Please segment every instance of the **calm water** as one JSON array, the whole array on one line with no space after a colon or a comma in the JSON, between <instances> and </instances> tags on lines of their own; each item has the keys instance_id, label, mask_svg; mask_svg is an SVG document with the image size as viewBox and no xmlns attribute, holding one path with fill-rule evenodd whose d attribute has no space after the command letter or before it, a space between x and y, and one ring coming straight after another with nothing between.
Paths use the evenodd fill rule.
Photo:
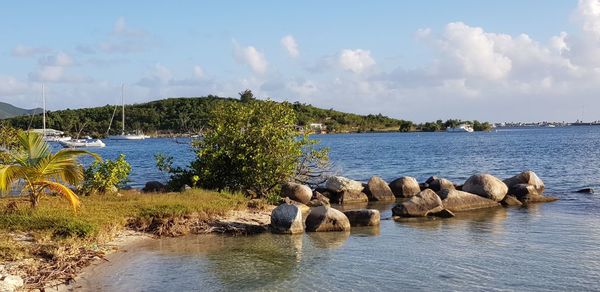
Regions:
<instances>
[{"instance_id":1,"label":"calm water","mask_svg":"<svg viewBox=\"0 0 600 292\"><path fill-rule=\"evenodd\" d=\"M349 233L323 233L292 236L266 234L248 237L200 236L159 240L147 242L114 259L111 263L99 266L86 281L94 289L109 291L150 291L323 290L327 291L452 290L498 290L503 291L526 290L600 290L600 194L574 194L573 190L589 186L600 191L600 127L570 127L498 131L491 133L410 133L333 135L317 136L324 145L331 148L331 158L340 173L355 179L366 180L372 175L379 175L388 180L404 175L416 176L421 182L431 175L440 175L461 184L468 176L478 172L488 172L504 179L526 169L534 169L546 183L547 193L561 198L559 202L531 206L527 208L495 209L463 213L451 219L402 223L384 219L379 228L355 228ZM155 170L152 155L156 152L172 154L181 165L192 157L187 146L165 139L152 139L142 142L114 142L98 152L107 157L123 151L133 166L132 185L138 186L151 179L165 179ZM392 205L369 205L382 211L382 218L390 218Z\"/></svg>"}]
</instances>

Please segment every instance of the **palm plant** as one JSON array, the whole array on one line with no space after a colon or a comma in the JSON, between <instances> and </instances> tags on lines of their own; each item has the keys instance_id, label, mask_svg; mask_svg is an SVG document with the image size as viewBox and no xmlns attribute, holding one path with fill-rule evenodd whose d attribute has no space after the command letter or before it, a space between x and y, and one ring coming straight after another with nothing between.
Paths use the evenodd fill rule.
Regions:
<instances>
[{"instance_id":1,"label":"palm plant","mask_svg":"<svg viewBox=\"0 0 600 292\"><path fill-rule=\"evenodd\" d=\"M32 208L37 208L41 197L46 193L51 192L58 194L67 199L75 210L80 204L78 197L66 184L75 185L81 181L83 177L83 169L77 158L82 155L90 155L99 160L100 156L84 150L70 149L63 149L54 154L50 150L49 145L44 141L42 136L38 134L27 132L18 133L18 140L24 151L11 154L11 163L4 165L0 165L0 190L8 191L15 182L22 180L26 183L20 193L28 193Z\"/></svg>"}]
</instances>

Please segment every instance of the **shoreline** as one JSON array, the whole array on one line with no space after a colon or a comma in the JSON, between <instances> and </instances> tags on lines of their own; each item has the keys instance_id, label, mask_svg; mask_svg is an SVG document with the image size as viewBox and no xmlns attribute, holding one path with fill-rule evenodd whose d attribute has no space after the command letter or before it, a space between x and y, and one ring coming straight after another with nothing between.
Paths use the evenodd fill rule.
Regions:
<instances>
[{"instance_id":1,"label":"shoreline","mask_svg":"<svg viewBox=\"0 0 600 292\"><path fill-rule=\"evenodd\" d=\"M134 226L129 224L115 234L111 239L104 243L92 242L91 247L79 247L76 255L66 259L62 259L58 262L36 258L26 258L14 261L8 261L2 264L7 274L21 277L25 284L19 290L71 291L75 291L85 288L85 275L115 257L138 245L153 240L169 237L178 237L190 235L221 234L235 236L243 236L256 234L268 231L271 211L275 206L267 205L260 208L247 207L241 210L232 210L223 216L217 216L208 220L192 219L174 223L179 233L168 233L164 235L157 234L157 230L143 231L137 231ZM27 235L14 233L10 235L18 241L25 242L32 240ZM49 276L40 276L47 270L53 270ZM37 244L32 241L27 243L33 245Z\"/></svg>"}]
</instances>

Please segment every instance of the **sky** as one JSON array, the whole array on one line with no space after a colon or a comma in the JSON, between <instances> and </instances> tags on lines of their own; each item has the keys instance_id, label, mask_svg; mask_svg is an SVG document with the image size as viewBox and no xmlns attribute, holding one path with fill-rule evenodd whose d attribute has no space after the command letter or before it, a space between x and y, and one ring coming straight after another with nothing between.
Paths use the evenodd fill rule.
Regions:
<instances>
[{"instance_id":1,"label":"sky","mask_svg":"<svg viewBox=\"0 0 600 292\"><path fill-rule=\"evenodd\" d=\"M137 103L171 97L187 97L213 95L236 97L242 90L249 89L259 98L312 104L319 107L363 114L376 113L419 122L453 118L496 122L509 121L600 121L600 0L529 0L481 1L477 0L373 1L95 1L25 1L1 1L0 19L0 101L26 108L41 107L41 84L45 83L48 109L77 108L119 103L121 84L125 84L126 103Z\"/></svg>"}]
</instances>

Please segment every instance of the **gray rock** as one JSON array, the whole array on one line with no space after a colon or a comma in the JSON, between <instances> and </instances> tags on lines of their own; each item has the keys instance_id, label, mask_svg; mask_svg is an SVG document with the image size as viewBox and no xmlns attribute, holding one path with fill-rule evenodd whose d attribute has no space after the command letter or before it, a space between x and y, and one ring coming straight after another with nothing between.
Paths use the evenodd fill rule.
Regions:
<instances>
[{"instance_id":1,"label":"gray rock","mask_svg":"<svg viewBox=\"0 0 600 292\"><path fill-rule=\"evenodd\" d=\"M347 217L352 227L367 226L378 226L380 223L380 211L373 209L362 209L358 210L352 210L343 212Z\"/></svg>"},{"instance_id":2,"label":"gray rock","mask_svg":"<svg viewBox=\"0 0 600 292\"><path fill-rule=\"evenodd\" d=\"M358 191L344 191L337 194L336 199L332 201L341 204L348 204L355 203L368 202L368 198L366 194L362 192Z\"/></svg>"},{"instance_id":3,"label":"gray rock","mask_svg":"<svg viewBox=\"0 0 600 292\"><path fill-rule=\"evenodd\" d=\"M508 188L510 188L518 184L525 184L532 185L540 196L544 192L545 186L542 180L538 177L536 173L532 171L524 171L517 175L512 177L505 180L504 181Z\"/></svg>"},{"instance_id":4,"label":"gray rock","mask_svg":"<svg viewBox=\"0 0 600 292\"><path fill-rule=\"evenodd\" d=\"M408 217L422 217L426 216L430 213L435 213L444 210L442 202L440 198L435 192L430 189L425 190L420 192L406 201L398 204L392 210L393 216Z\"/></svg>"},{"instance_id":5,"label":"gray rock","mask_svg":"<svg viewBox=\"0 0 600 292\"><path fill-rule=\"evenodd\" d=\"M450 218L455 217L455 214L451 211L447 209L443 209L443 210L434 213L430 213L429 216L432 216L442 218Z\"/></svg>"},{"instance_id":6,"label":"gray rock","mask_svg":"<svg viewBox=\"0 0 600 292\"><path fill-rule=\"evenodd\" d=\"M150 181L146 183L145 186L142 190L142 191L146 193L159 192L165 192L166 190L166 186L160 182L156 181Z\"/></svg>"},{"instance_id":7,"label":"gray rock","mask_svg":"<svg viewBox=\"0 0 600 292\"><path fill-rule=\"evenodd\" d=\"M302 213L298 206L290 204L282 204L277 207L272 211L271 216L271 230L273 233L288 234L295 234L304 232L304 228L302 220Z\"/></svg>"},{"instance_id":8,"label":"gray rock","mask_svg":"<svg viewBox=\"0 0 600 292\"><path fill-rule=\"evenodd\" d=\"M500 202L504 207L520 206L524 205L514 196L510 195L506 195L504 199Z\"/></svg>"},{"instance_id":9,"label":"gray rock","mask_svg":"<svg viewBox=\"0 0 600 292\"><path fill-rule=\"evenodd\" d=\"M466 192L475 194L498 202L502 200L508 192L508 188L506 184L497 178L489 174L478 174L470 177L464 184L462 190Z\"/></svg>"},{"instance_id":10,"label":"gray rock","mask_svg":"<svg viewBox=\"0 0 600 292\"><path fill-rule=\"evenodd\" d=\"M185 184L180 188L180 192L183 192L188 191L192 189L189 185Z\"/></svg>"},{"instance_id":11,"label":"gray rock","mask_svg":"<svg viewBox=\"0 0 600 292\"><path fill-rule=\"evenodd\" d=\"M362 192L363 188L362 183L357 181L353 180L340 176L332 176L327 179L325 183L325 188L333 192L354 191Z\"/></svg>"},{"instance_id":12,"label":"gray rock","mask_svg":"<svg viewBox=\"0 0 600 292\"><path fill-rule=\"evenodd\" d=\"M434 177L430 177L427 181L428 187L434 191L434 192L438 192L445 189L453 190L456 188L455 187L454 183L447 179Z\"/></svg>"},{"instance_id":13,"label":"gray rock","mask_svg":"<svg viewBox=\"0 0 600 292\"><path fill-rule=\"evenodd\" d=\"M500 205L498 202L473 194L467 192L450 189L444 189L440 191L439 190L438 194L442 200L443 207L449 211L456 212L465 211L484 208L495 207Z\"/></svg>"},{"instance_id":14,"label":"gray rock","mask_svg":"<svg viewBox=\"0 0 600 292\"><path fill-rule=\"evenodd\" d=\"M287 197L293 200L301 203L306 204L310 201L313 195L312 191L309 186L291 182L289 182L282 185L282 196Z\"/></svg>"},{"instance_id":15,"label":"gray rock","mask_svg":"<svg viewBox=\"0 0 600 292\"><path fill-rule=\"evenodd\" d=\"M319 206L321 207L312 208L305 221L306 225L306 231L311 232L318 232L341 231L350 231L351 227L350 223L346 215L340 211L335 209L323 206Z\"/></svg>"},{"instance_id":16,"label":"gray rock","mask_svg":"<svg viewBox=\"0 0 600 292\"><path fill-rule=\"evenodd\" d=\"M389 186L394 195L397 197L409 198L415 195L421 191L420 185L414 177L405 176L397 179L391 182Z\"/></svg>"},{"instance_id":17,"label":"gray rock","mask_svg":"<svg viewBox=\"0 0 600 292\"><path fill-rule=\"evenodd\" d=\"M320 201L324 203L324 205L329 205L330 203L330 199L326 196L317 191L314 191L312 197L311 196L311 201L315 200Z\"/></svg>"},{"instance_id":18,"label":"gray rock","mask_svg":"<svg viewBox=\"0 0 600 292\"><path fill-rule=\"evenodd\" d=\"M578 193L582 193L593 194L594 192L595 191L591 188L582 188L584 189L580 189L575 192Z\"/></svg>"},{"instance_id":19,"label":"gray rock","mask_svg":"<svg viewBox=\"0 0 600 292\"><path fill-rule=\"evenodd\" d=\"M524 184L516 184L511 186L508 191L508 194L513 196L517 198L520 202L525 202L529 201L529 197L541 195L540 194L533 185L526 184L522 183Z\"/></svg>"},{"instance_id":20,"label":"gray rock","mask_svg":"<svg viewBox=\"0 0 600 292\"><path fill-rule=\"evenodd\" d=\"M368 182L366 188L365 186L364 192L367 196L370 201L395 201L396 197L386 182L381 178L374 175Z\"/></svg>"},{"instance_id":21,"label":"gray rock","mask_svg":"<svg viewBox=\"0 0 600 292\"><path fill-rule=\"evenodd\" d=\"M5 292L9 292L16 291L24 285L24 283L23 279L19 276L12 275L8 275L1 279L0 280L0 291Z\"/></svg>"}]
</instances>

